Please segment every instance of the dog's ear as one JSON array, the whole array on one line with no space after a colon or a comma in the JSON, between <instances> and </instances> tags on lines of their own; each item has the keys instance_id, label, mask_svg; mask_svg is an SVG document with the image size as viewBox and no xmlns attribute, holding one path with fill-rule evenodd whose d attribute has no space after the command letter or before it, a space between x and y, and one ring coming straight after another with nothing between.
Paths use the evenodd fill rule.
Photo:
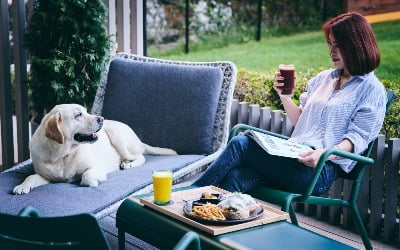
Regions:
<instances>
[{"instance_id":1,"label":"dog's ear","mask_svg":"<svg viewBox=\"0 0 400 250\"><path fill-rule=\"evenodd\" d=\"M45 135L50 139L54 140L60 144L63 144L64 142L64 136L61 130L60 126L62 122L62 120L60 112L57 112L54 116L47 121L45 129Z\"/></svg>"}]
</instances>

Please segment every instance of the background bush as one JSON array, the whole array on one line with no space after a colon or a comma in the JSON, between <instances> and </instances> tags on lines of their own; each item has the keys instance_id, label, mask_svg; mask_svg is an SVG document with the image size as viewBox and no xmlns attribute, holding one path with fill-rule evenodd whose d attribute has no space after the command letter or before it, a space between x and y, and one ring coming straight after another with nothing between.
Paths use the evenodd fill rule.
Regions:
<instances>
[{"instance_id":1,"label":"background bush","mask_svg":"<svg viewBox=\"0 0 400 250\"><path fill-rule=\"evenodd\" d=\"M37 113L38 117L37 122L41 120L43 113L50 110L54 105L62 103L77 103L87 107L91 107L101 75L108 58L110 45L104 24L106 9L101 0L59 0L55 1L49 0L36 0L34 4L34 9L26 33L27 48L30 54L31 64L29 79L29 87L31 91L31 99L33 103L33 108Z\"/></svg>"},{"instance_id":2,"label":"background bush","mask_svg":"<svg viewBox=\"0 0 400 250\"><path fill-rule=\"evenodd\" d=\"M269 28L277 26L289 27L315 27L320 28L320 23L341 13L342 9L342 1L338 0L327 0L323 1L317 0L303 0L299 1L287 0L264 0L263 22L265 27Z\"/></svg>"},{"instance_id":3,"label":"background bush","mask_svg":"<svg viewBox=\"0 0 400 250\"><path fill-rule=\"evenodd\" d=\"M384 134L387 135L391 138L400 138L400 84L400 80L395 82L393 81L382 80L382 82L387 90L394 90L395 92L395 96L394 100L391 105L390 109L387 112L383 126L382 130L380 131Z\"/></svg>"},{"instance_id":4,"label":"background bush","mask_svg":"<svg viewBox=\"0 0 400 250\"><path fill-rule=\"evenodd\" d=\"M272 71L267 74L256 72L251 72L244 69L239 69L238 71L237 82L234 93L234 98L251 104L258 104L262 107L270 107L273 109L279 109L283 110L283 107L277 93L273 88L273 84L275 77L275 72ZM393 90L396 92L396 96L385 118L381 133L387 135L387 138L400 138L400 85L393 81L381 80L387 90ZM318 69L311 69L306 72L296 72L296 87L294 91L293 99L298 105L300 94L305 91L307 84L311 77L322 71L324 69L320 68Z\"/></svg>"},{"instance_id":5,"label":"background bush","mask_svg":"<svg viewBox=\"0 0 400 250\"><path fill-rule=\"evenodd\" d=\"M234 93L234 98L240 101L248 102L250 104L258 104L263 107L271 107L274 109L283 109L283 107L279 97L275 90L273 89L273 85L275 77L275 71L271 71L267 74L262 73L258 72L251 72L244 69L239 69L238 71L237 82ZM293 99L297 105L299 103L299 97L306 89L307 84L310 78L323 70L322 68L318 69L311 69L306 72L296 72L296 86L293 95Z\"/></svg>"}]
</instances>

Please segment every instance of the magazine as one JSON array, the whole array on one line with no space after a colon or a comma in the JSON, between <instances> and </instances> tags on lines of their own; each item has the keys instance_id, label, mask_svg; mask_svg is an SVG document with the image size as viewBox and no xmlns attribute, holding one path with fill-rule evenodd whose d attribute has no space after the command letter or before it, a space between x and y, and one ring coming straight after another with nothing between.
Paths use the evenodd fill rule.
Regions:
<instances>
[{"instance_id":1,"label":"magazine","mask_svg":"<svg viewBox=\"0 0 400 250\"><path fill-rule=\"evenodd\" d=\"M291 141L274 136L266 134L251 130L247 130L243 133L251 138L261 146L264 150L270 154L284 157L297 158L299 153L304 153L313 150L312 148L306 145L299 144Z\"/></svg>"}]
</instances>

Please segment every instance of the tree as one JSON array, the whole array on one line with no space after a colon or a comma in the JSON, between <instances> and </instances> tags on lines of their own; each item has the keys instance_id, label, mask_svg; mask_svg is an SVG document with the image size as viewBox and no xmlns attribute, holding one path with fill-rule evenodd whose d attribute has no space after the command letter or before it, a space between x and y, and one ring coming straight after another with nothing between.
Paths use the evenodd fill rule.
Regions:
<instances>
[{"instance_id":1,"label":"tree","mask_svg":"<svg viewBox=\"0 0 400 250\"><path fill-rule=\"evenodd\" d=\"M109 56L110 42L104 24L106 9L101 0L36 0L31 18L26 33L26 44L31 60L29 87L31 94L32 109L37 113L36 121L40 121L46 111L50 110L54 105L64 103L77 103L89 108L93 101L101 75Z\"/></svg>"}]
</instances>

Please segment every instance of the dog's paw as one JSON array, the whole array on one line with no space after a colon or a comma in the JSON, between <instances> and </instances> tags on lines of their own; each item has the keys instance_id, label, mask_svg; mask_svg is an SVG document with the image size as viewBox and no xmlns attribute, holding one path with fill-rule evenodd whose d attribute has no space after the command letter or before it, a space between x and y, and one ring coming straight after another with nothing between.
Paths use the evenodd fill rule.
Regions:
<instances>
[{"instance_id":1,"label":"dog's paw","mask_svg":"<svg viewBox=\"0 0 400 250\"><path fill-rule=\"evenodd\" d=\"M168 155L178 155L178 154L175 150L169 149L168 148L169 153L168 151Z\"/></svg>"},{"instance_id":2,"label":"dog's paw","mask_svg":"<svg viewBox=\"0 0 400 250\"><path fill-rule=\"evenodd\" d=\"M128 169L134 166L131 165L133 165L133 161L122 161L120 167L122 169Z\"/></svg>"},{"instance_id":3,"label":"dog's paw","mask_svg":"<svg viewBox=\"0 0 400 250\"><path fill-rule=\"evenodd\" d=\"M99 185L99 181L97 179L89 178L82 178L80 185L83 186L87 186L94 187Z\"/></svg>"},{"instance_id":4,"label":"dog's paw","mask_svg":"<svg viewBox=\"0 0 400 250\"><path fill-rule=\"evenodd\" d=\"M32 187L28 185L20 184L22 185L18 185L14 187L13 192L15 194L16 194L20 195L29 193L32 189Z\"/></svg>"},{"instance_id":5,"label":"dog's paw","mask_svg":"<svg viewBox=\"0 0 400 250\"><path fill-rule=\"evenodd\" d=\"M139 166L143 164L142 162L136 161L132 161L124 160L126 161L122 161L120 167L122 169L128 169L130 168Z\"/></svg>"},{"instance_id":6,"label":"dog's paw","mask_svg":"<svg viewBox=\"0 0 400 250\"><path fill-rule=\"evenodd\" d=\"M92 176L87 172L82 175L81 186L88 186L92 187L100 185L99 184L99 180L96 178L95 178Z\"/></svg>"}]
</instances>

